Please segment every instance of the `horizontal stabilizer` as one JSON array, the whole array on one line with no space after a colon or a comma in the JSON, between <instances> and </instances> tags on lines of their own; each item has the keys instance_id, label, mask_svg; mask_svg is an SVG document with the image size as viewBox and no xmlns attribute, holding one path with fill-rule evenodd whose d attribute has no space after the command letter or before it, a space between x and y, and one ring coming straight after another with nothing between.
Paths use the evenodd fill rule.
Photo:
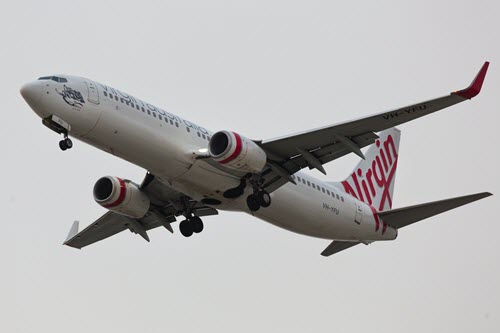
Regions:
<instances>
[{"instance_id":1,"label":"horizontal stabilizer","mask_svg":"<svg viewBox=\"0 0 500 333\"><path fill-rule=\"evenodd\" d=\"M432 202L408 207L379 212L378 215L385 223L397 229L407 226L414 223L464 205L484 198L493 195L490 193L485 192L454 198Z\"/></svg>"},{"instance_id":2,"label":"horizontal stabilizer","mask_svg":"<svg viewBox=\"0 0 500 333\"><path fill-rule=\"evenodd\" d=\"M349 242L351 241L338 241L334 240L321 254L321 255L326 257L349 248L356 245L360 244L360 242L355 241Z\"/></svg>"}]
</instances>

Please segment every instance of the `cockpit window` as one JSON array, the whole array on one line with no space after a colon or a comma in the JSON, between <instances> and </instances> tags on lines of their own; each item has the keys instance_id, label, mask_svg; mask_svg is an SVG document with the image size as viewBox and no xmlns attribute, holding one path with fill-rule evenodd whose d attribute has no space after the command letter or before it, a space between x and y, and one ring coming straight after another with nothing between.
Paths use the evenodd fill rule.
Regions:
<instances>
[{"instance_id":1,"label":"cockpit window","mask_svg":"<svg viewBox=\"0 0 500 333\"><path fill-rule=\"evenodd\" d=\"M41 77L37 80L52 80L56 82L63 83L69 82L68 81L68 80L64 78L55 76L43 76L45 77Z\"/></svg>"}]
</instances>

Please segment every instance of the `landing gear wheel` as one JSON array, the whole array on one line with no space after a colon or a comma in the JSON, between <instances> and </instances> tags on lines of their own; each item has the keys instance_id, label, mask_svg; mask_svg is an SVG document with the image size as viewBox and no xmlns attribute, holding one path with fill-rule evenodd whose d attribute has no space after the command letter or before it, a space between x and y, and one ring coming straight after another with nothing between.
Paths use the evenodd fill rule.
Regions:
<instances>
[{"instance_id":1,"label":"landing gear wheel","mask_svg":"<svg viewBox=\"0 0 500 333\"><path fill-rule=\"evenodd\" d=\"M71 139L69 138L65 138L64 142L65 142L67 149L71 149L73 147L73 143Z\"/></svg>"},{"instance_id":2,"label":"landing gear wheel","mask_svg":"<svg viewBox=\"0 0 500 333\"><path fill-rule=\"evenodd\" d=\"M59 142L59 146L62 151L64 151L68 149L69 147L67 145L66 140L62 140Z\"/></svg>"},{"instance_id":3,"label":"landing gear wheel","mask_svg":"<svg viewBox=\"0 0 500 333\"><path fill-rule=\"evenodd\" d=\"M182 235L186 237L190 237L193 233L193 225L190 220L185 220L180 223L179 228Z\"/></svg>"},{"instance_id":4,"label":"landing gear wheel","mask_svg":"<svg viewBox=\"0 0 500 333\"><path fill-rule=\"evenodd\" d=\"M269 207L271 204L271 198L268 192L264 191L262 191L258 193L258 201L260 205L261 206L265 208Z\"/></svg>"},{"instance_id":5,"label":"landing gear wheel","mask_svg":"<svg viewBox=\"0 0 500 333\"><path fill-rule=\"evenodd\" d=\"M195 216L191 218L192 229L194 233L199 233L202 231L203 231L204 226L202 221L200 217Z\"/></svg>"},{"instance_id":6,"label":"landing gear wheel","mask_svg":"<svg viewBox=\"0 0 500 333\"><path fill-rule=\"evenodd\" d=\"M259 200L257 195L253 194L252 194L248 196L246 202L247 200L247 205L250 210L250 211L254 212L259 210L260 206Z\"/></svg>"}]
</instances>

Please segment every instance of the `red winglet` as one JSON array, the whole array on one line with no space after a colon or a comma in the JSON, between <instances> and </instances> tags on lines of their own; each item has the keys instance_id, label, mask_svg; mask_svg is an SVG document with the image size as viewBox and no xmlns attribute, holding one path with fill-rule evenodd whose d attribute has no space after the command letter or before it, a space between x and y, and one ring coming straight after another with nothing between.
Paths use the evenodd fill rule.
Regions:
<instances>
[{"instance_id":1,"label":"red winglet","mask_svg":"<svg viewBox=\"0 0 500 333\"><path fill-rule=\"evenodd\" d=\"M486 61L471 84L468 88L455 92L453 93L455 94L462 97L467 99L471 99L479 94L481 90L483 82L485 78L489 63L490 62Z\"/></svg>"}]
</instances>

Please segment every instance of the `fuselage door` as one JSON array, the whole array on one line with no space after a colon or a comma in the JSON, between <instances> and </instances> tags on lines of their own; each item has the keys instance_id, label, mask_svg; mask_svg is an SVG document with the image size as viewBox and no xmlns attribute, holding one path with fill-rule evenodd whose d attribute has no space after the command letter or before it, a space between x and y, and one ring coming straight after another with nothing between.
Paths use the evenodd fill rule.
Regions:
<instances>
[{"instance_id":1,"label":"fuselage door","mask_svg":"<svg viewBox=\"0 0 500 333\"><path fill-rule=\"evenodd\" d=\"M97 87L95 83L91 81L85 81L86 85L87 85L88 95L88 101L94 104L98 105L99 103L99 93Z\"/></svg>"},{"instance_id":2,"label":"fuselage door","mask_svg":"<svg viewBox=\"0 0 500 333\"><path fill-rule=\"evenodd\" d=\"M356 202L355 205L355 220L354 218L355 223L360 224L361 224L363 212L361 204Z\"/></svg>"}]
</instances>

